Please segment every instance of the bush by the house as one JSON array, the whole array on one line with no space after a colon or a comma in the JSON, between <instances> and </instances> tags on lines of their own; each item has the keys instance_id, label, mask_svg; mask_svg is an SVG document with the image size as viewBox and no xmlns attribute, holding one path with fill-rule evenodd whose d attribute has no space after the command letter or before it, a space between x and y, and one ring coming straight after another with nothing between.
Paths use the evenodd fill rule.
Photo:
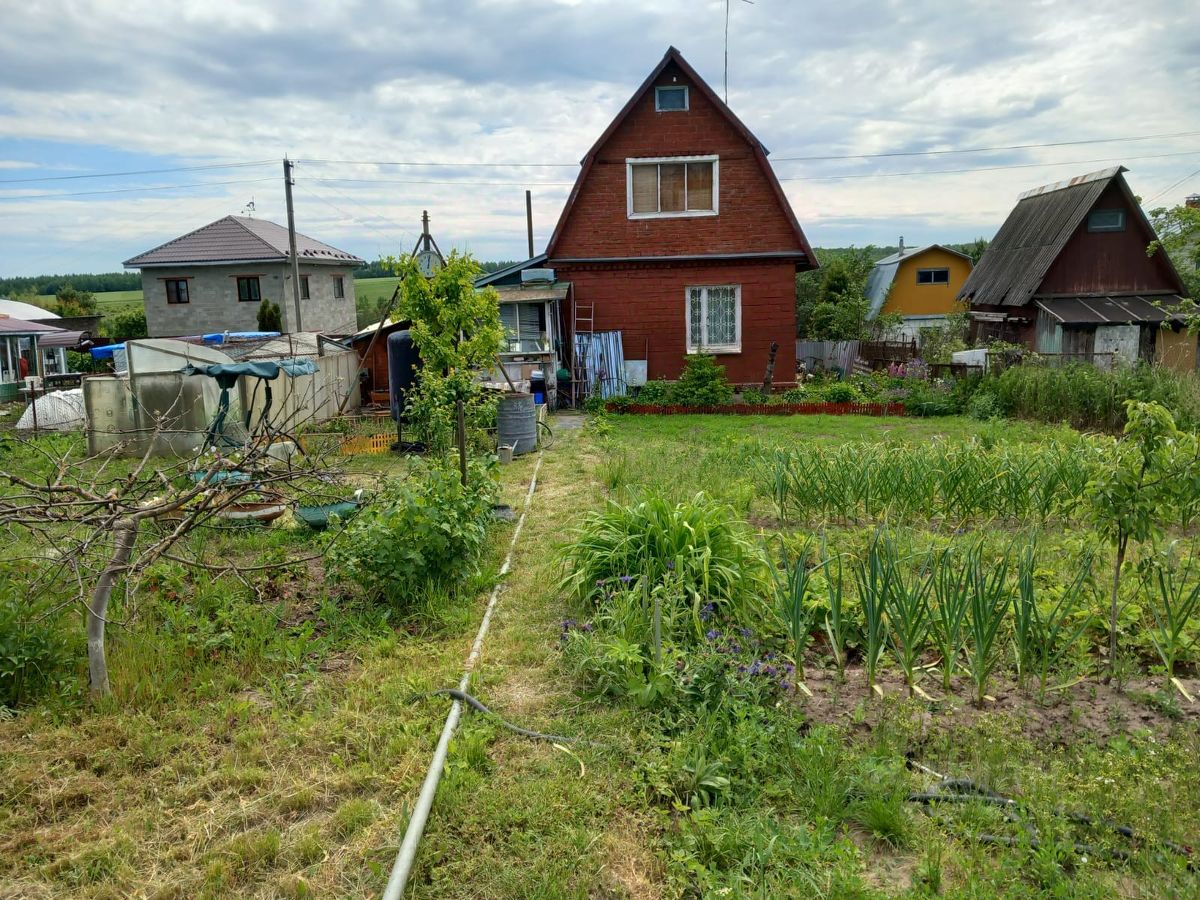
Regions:
<instances>
[{"instance_id":1,"label":"bush by the house","mask_svg":"<svg viewBox=\"0 0 1200 900\"><path fill-rule=\"evenodd\" d=\"M14 707L34 699L52 685L70 669L75 648L71 646L68 634L74 635L75 630L65 628L62 622L63 613L56 603L28 599L30 595L19 582L16 572L0 567L0 708Z\"/></svg>"},{"instance_id":2,"label":"bush by the house","mask_svg":"<svg viewBox=\"0 0 1200 900\"><path fill-rule=\"evenodd\" d=\"M635 398L637 403L648 405L663 405L667 403L670 396L671 384L663 380L648 380L638 391Z\"/></svg>"},{"instance_id":3,"label":"bush by the house","mask_svg":"<svg viewBox=\"0 0 1200 900\"><path fill-rule=\"evenodd\" d=\"M670 402L685 406L713 406L729 403L733 395L733 389L726 375L724 367L718 364L713 357L702 354L696 354L688 357L684 370L679 380L672 385L670 392Z\"/></svg>"},{"instance_id":4,"label":"bush by the house","mask_svg":"<svg viewBox=\"0 0 1200 900\"><path fill-rule=\"evenodd\" d=\"M491 517L491 507L496 494L496 484L489 466L477 460L470 463L467 487L462 485L457 467L450 461L419 465L404 478L392 480L385 486L382 495L348 525L346 535L334 545L330 558L330 569L341 581L357 583L374 596L400 606L428 587L450 587L475 573Z\"/></svg>"}]
</instances>

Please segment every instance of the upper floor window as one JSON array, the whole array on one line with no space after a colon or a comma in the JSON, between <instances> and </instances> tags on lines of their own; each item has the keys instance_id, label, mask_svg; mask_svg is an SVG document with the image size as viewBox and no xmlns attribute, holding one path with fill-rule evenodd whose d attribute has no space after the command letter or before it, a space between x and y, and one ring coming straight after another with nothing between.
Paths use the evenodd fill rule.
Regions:
<instances>
[{"instance_id":1,"label":"upper floor window","mask_svg":"<svg viewBox=\"0 0 1200 900\"><path fill-rule=\"evenodd\" d=\"M164 282L168 304L186 304L190 302L188 287L188 283L186 279L166 279Z\"/></svg>"},{"instance_id":2,"label":"upper floor window","mask_svg":"<svg viewBox=\"0 0 1200 900\"><path fill-rule=\"evenodd\" d=\"M306 275L300 275L300 291L301 299L305 300L310 299L310 276Z\"/></svg>"},{"instance_id":3,"label":"upper floor window","mask_svg":"<svg viewBox=\"0 0 1200 900\"><path fill-rule=\"evenodd\" d=\"M259 276L237 277L238 299L242 302L255 302L261 299Z\"/></svg>"},{"instance_id":4,"label":"upper floor window","mask_svg":"<svg viewBox=\"0 0 1200 900\"><path fill-rule=\"evenodd\" d=\"M741 349L741 285L721 285L717 286L691 286L686 289L687 339L687 353L738 353Z\"/></svg>"},{"instance_id":5,"label":"upper floor window","mask_svg":"<svg viewBox=\"0 0 1200 900\"><path fill-rule=\"evenodd\" d=\"M715 215L718 211L719 164L717 156L706 156L627 160L627 197L629 218Z\"/></svg>"},{"instance_id":6,"label":"upper floor window","mask_svg":"<svg viewBox=\"0 0 1200 900\"><path fill-rule=\"evenodd\" d=\"M684 86L661 86L655 88L655 103L656 111L685 111L689 109L688 87Z\"/></svg>"},{"instance_id":7,"label":"upper floor window","mask_svg":"<svg viewBox=\"0 0 1200 900\"><path fill-rule=\"evenodd\" d=\"M334 298L341 299L345 297L344 284L344 277L340 275L333 277Z\"/></svg>"},{"instance_id":8,"label":"upper floor window","mask_svg":"<svg viewBox=\"0 0 1200 900\"><path fill-rule=\"evenodd\" d=\"M927 269L917 269L917 285L944 285L949 284L949 268L927 268Z\"/></svg>"},{"instance_id":9,"label":"upper floor window","mask_svg":"<svg viewBox=\"0 0 1200 900\"><path fill-rule=\"evenodd\" d=\"M1088 215L1088 232L1119 232L1125 230L1125 209L1111 209L1109 210L1094 210Z\"/></svg>"}]
</instances>

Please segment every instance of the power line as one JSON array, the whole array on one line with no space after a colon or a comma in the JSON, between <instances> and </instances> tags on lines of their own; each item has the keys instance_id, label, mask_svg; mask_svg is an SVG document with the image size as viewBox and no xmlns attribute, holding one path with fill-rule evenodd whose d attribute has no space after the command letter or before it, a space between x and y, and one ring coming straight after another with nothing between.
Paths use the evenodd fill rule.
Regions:
<instances>
[{"instance_id":1,"label":"power line","mask_svg":"<svg viewBox=\"0 0 1200 900\"><path fill-rule=\"evenodd\" d=\"M1200 154L1200 149L1174 153L1137 156L1112 157L1049 163L1028 163L946 170L934 170L879 173L865 173L834 175L804 176L795 176L778 179L784 182L906 177L998 171L1002 170L1085 165L1095 163L1121 161L1129 161Z\"/></svg>"},{"instance_id":2,"label":"power line","mask_svg":"<svg viewBox=\"0 0 1200 900\"><path fill-rule=\"evenodd\" d=\"M1143 203L1143 207L1148 205L1183 184L1192 178L1200 174L1200 168L1175 182L1171 185L1158 193Z\"/></svg>"},{"instance_id":3,"label":"power line","mask_svg":"<svg viewBox=\"0 0 1200 900\"><path fill-rule=\"evenodd\" d=\"M310 178L309 181L325 183L399 184L422 185L453 185L527 187L525 183L514 181L473 181L451 180L406 180L384 179L334 178ZM528 184L532 187L560 187L573 185L574 181L554 182L537 181Z\"/></svg>"},{"instance_id":4,"label":"power line","mask_svg":"<svg viewBox=\"0 0 1200 900\"><path fill-rule=\"evenodd\" d=\"M296 188L306 195L317 199L329 206L341 215L353 222L373 232L384 240L387 245L394 245L401 246L405 244L403 240L398 241L392 236L387 235L379 229L347 212L328 199L315 192L308 189L297 183Z\"/></svg>"},{"instance_id":5,"label":"power line","mask_svg":"<svg viewBox=\"0 0 1200 900\"><path fill-rule=\"evenodd\" d=\"M905 157L913 157L1012 151L1098 144L1132 142L1198 136L1200 131L1189 131L1108 138L971 148L830 155L795 156L773 156L772 162L811 161L829 161ZM577 168L578 162L493 162L471 161L402 161L305 158L295 160L301 163L332 165L352 165L451 168Z\"/></svg>"},{"instance_id":6,"label":"power line","mask_svg":"<svg viewBox=\"0 0 1200 900\"><path fill-rule=\"evenodd\" d=\"M99 178L121 177L180 172L215 170L216 169L242 168L277 164L277 160L264 160L247 162L139 170L119 172L94 173L70 175L12 179L0 179L0 184L11 184L58 181Z\"/></svg>"},{"instance_id":7,"label":"power line","mask_svg":"<svg viewBox=\"0 0 1200 900\"><path fill-rule=\"evenodd\" d=\"M0 201L8 200L15 201L38 199L56 199L89 196L186 189L192 188L257 183L276 180L274 176L262 178L170 185L163 185L105 190L62 193L53 193L18 195L10 195L0 194Z\"/></svg>"}]
</instances>

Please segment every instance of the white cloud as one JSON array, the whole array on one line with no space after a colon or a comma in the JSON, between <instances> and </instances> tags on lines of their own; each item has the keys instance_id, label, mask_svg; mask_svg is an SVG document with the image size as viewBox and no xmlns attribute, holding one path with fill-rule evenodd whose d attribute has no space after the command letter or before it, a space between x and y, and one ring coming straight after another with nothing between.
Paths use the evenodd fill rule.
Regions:
<instances>
[{"instance_id":1,"label":"white cloud","mask_svg":"<svg viewBox=\"0 0 1200 900\"><path fill-rule=\"evenodd\" d=\"M59 142L71 165L87 170L94 147L183 162L304 158L435 162L576 162L672 42L721 91L724 2L570 2L495 0L448 4L347 2L96 0L85 15L71 0L50 0L8 11L0 39L0 156L0 168L30 168L45 161L20 158L24 142ZM779 157L955 148L1196 130L1200 99L1200 8L1153 0L1135 9L1112 0L1000 5L982 0L854 0L823 6L760 0L755 5L733 4L730 41L730 105ZM524 253L523 190L533 186L536 233L542 246L561 210L574 169L300 165L296 208L302 229L367 257L408 248L426 208L440 239L491 259ZM274 180L176 192L0 202L0 273L112 268L132 254L255 200L261 217L281 218L282 194L275 168L263 168L22 186L24 194L265 178ZM785 188L814 244L890 242L904 229L907 240L959 240L993 232L1021 190L1089 169L1065 167L837 181L784 181ZM1116 156L1128 159L1134 190L1150 196L1200 166L1200 138L961 156L775 163L781 177L941 170L1029 162L1050 163ZM1192 148L1197 156L1132 159Z\"/></svg>"}]
</instances>

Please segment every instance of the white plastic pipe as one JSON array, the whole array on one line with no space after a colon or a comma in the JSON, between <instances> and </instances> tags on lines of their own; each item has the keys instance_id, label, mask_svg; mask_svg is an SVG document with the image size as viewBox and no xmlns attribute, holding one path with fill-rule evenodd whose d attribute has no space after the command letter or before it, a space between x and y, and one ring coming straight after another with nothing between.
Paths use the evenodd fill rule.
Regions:
<instances>
[{"instance_id":1,"label":"white plastic pipe","mask_svg":"<svg viewBox=\"0 0 1200 900\"><path fill-rule=\"evenodd\" d=\"M449 745L457 728L462 712L462 703L455 698L452 704L389 877L382 900L399 900L403 895L416 855L417 848L425 827L447 758ZM507 554L499 571L497 582L492 591L458 686L460 691L466 692L475 666L480 656L505 576L509 570L514 550L520 535L535 490L542 459L539 453L525 498L524 505L512 536Z\"/></svg>"}]
</instances>

